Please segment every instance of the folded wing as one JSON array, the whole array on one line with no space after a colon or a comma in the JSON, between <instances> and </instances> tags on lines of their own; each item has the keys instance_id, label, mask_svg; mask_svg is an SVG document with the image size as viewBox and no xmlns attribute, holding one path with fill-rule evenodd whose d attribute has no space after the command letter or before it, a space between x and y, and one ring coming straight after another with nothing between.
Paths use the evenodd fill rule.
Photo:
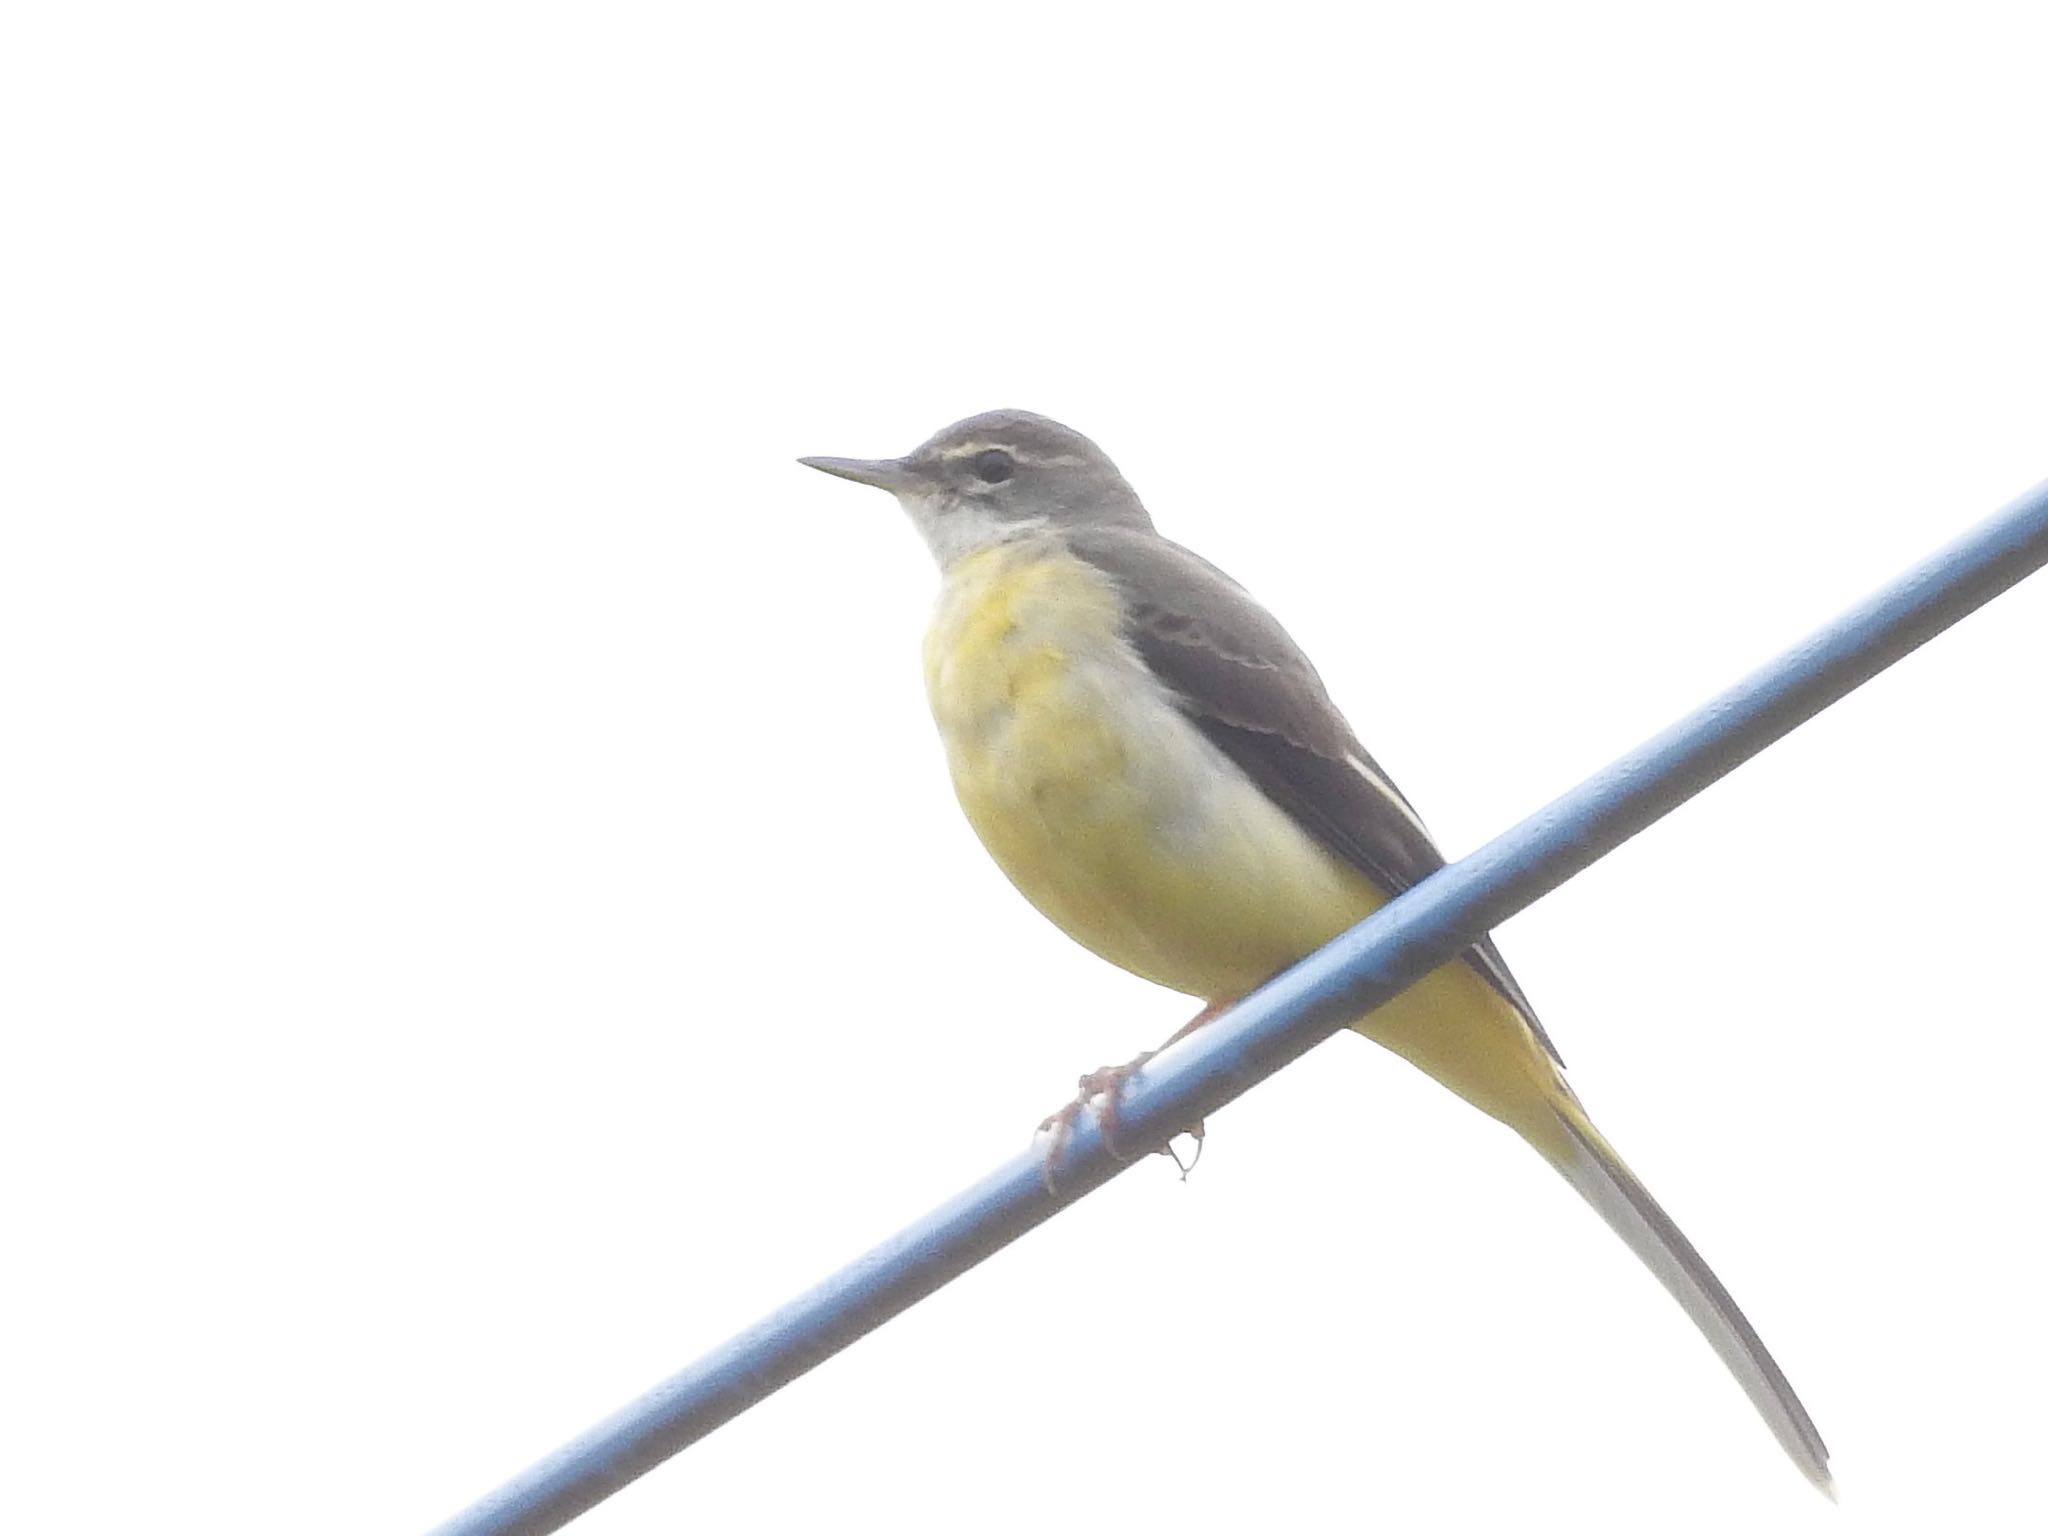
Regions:
<instances>
[{"instance_id":1,"label":"folded wing","mask_svg":"<svg viewBox=\"0 0 2048 1536\"><path fill-rule=\"evenodd\" d=\"M1197 555L1150 532L1115 528L1079 528L1065 534L1075 553L1118 582L1129 608L1130 640L1144 661L1173 691L1192 722L1306 831L1392 896L1404 892L1446 863L1413 807L1357 740L1312 665L1276 620L1228 576ZM1472 947L1463 958L1518 1011L1555 1060L1562 1062L1490 936Z\"/></svg>"}]
</instances>

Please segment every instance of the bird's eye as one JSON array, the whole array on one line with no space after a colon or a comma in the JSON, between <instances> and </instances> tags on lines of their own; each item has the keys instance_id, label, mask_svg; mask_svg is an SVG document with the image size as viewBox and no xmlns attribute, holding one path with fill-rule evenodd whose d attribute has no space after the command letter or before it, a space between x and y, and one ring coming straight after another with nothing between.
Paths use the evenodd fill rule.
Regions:
<instances>
[{"instance_id":1,"label":"bird's eye","mask_svg":"<svg viewBox=\"0 0 2048 1536\"><path fill-rule=\"evenodd\" d=\"M1015 462L1011 455L999 449L991 448L976 454L970 462L973 474L984 483L993 484L1001 483L1011 477L1015 467Z\"/></svg>"}]
</instances>

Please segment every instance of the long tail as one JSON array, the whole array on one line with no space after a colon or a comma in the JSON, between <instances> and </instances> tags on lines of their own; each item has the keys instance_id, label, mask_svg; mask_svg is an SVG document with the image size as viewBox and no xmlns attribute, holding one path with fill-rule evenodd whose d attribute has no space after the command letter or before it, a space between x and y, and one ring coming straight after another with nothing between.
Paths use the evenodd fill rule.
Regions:
<instances>
[{"instance_id":1,"label":"long tail","mask_svg":"<svg viewBox=\"0 0 2048 1536\"><path fill-rule=\"evenodd\" d=\"M1546 1152L1560 1172L1640 1258L1691 1317L1754 1404L1788 1455L1821 1491L1834 1498L1826 1445L1787 1379L1739 1308L1701 1256L1573 1101L1556 1107L1567 1133L1562 1153Z\"/></svg>"}]
</instances>

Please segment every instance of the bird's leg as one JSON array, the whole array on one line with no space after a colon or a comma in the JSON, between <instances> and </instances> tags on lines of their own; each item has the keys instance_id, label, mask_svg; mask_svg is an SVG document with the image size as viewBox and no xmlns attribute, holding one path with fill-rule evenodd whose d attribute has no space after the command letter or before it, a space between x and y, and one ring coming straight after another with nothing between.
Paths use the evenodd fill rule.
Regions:
<instances>
[{"instance_id":1,"label":"bird's leg","mask_svg":"<svg viewBox=\"0 0 2048 1536\"><path fill-rule=\"evenodd\" d=\"M1209 1003L1175 1032L1160 1049L1176 1043L1218 1016L1237 1000L1229 999Z\"/></svg>"},{"instance_id":2,"label":"bird's leg","mask_svg":"<svg viewBox=\"0 0 2048 1536\"><path fill-rule=\"evenodd\" d=\"M1212 1001L1173 1034L1158 1050L1146 1051L1121 1066L1103 1067L1078 1079L1078 1098L1040 1123L1040 1134L1050 1133L1043 1164L1048 1191L1053 1190L1055 1170L1077 1120L1088 1104L1099 1096L1103 1102L1099 1114L1105 1145L1120 1160L1127 1160L1116 1145L1119 1104L1126 1081L1151 1059L1220 1014L1233 1000ZM1198 1161L1206 1127L1199 1121L1184 1132L1196 1138L1197 1150L1194 1159L1183 1165L1170 1146L1160 1149L1175 1161L1184 1179Z\"/></svg>"}]
</instances>

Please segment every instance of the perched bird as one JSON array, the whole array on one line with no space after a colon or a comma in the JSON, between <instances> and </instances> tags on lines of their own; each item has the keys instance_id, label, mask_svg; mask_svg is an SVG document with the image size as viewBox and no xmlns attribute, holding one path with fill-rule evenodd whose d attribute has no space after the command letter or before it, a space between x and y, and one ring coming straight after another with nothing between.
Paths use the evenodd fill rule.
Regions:
<instances>
[{"instance_id":1,"label":"perched bird","mask_svg":"<svg viewBox=\"0 0 2048 1536\"><path fill-rule=\"evenodd\" d=\"M1022 894L1072 938L1113 964L1206 1003L1197 1024L1356 923L1445 863L1414 809L1358 741L1305 656L1266 611L1218 568L1159 534L1135 492L1092 440L1043 416L1006 409L956 422L901 459L804 458L805 465L894 494L936 556L943 582L923 654L930 700L961 806L986 847ZM1802 1472L1831 1494L1825 1445L1787 1379L1716 1276L1589 1120L1522 990L1489 938L1353 1025L1520 1134L1594 1207L1686 1309Z\"/></svg>"}]
</instances>

